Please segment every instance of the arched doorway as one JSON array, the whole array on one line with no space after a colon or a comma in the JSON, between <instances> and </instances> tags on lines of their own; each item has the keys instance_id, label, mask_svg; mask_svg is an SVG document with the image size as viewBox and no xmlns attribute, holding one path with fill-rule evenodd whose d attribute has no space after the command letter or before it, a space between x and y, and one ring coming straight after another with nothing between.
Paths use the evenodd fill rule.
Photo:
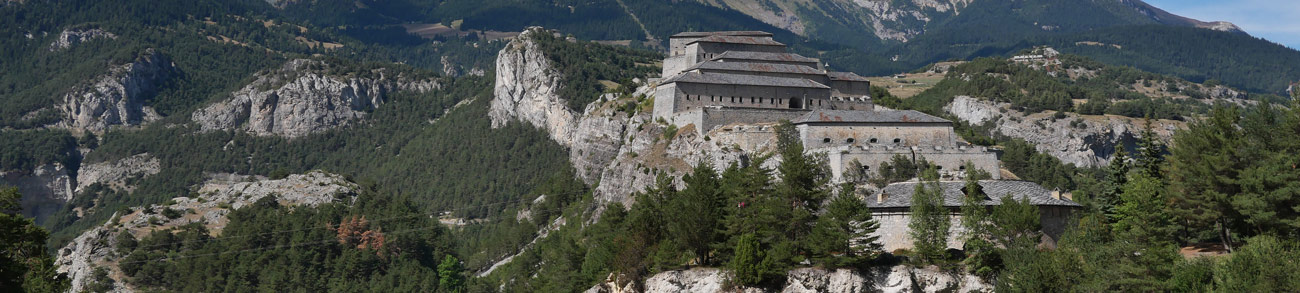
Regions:
<instances>
[{"instance_id":1,"label":"arched doorway","mask_svg":"<svg viewBox=\"0 0 1300 293\"><path fill-rule=\"evenodd\" d=\"M799 98L797 97L793 97L789 99L788 107L792 109L802 109L803 107L803 101Z\"/></svg>"}]
</instances>

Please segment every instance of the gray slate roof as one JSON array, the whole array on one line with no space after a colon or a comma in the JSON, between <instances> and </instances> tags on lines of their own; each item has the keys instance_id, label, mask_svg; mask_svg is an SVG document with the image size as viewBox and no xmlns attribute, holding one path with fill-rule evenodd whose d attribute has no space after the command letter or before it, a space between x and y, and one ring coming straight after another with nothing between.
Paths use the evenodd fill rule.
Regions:
<instances>
[{"instance_id":1,"label":"gray slate roof","mask_svg":"<svg viewBox=\"0 0 1300 293\"><path fill-rule=\"evenodd\" d=\"M713 35L696 40L687 44L696 43L723 43L744 44L753 45L776 46L784 46L786 45L773 40L769 37L760 37L738 36L725 36Z\"/></svg>"},{"instance_id":2,"label":"gray slate roof","mask_svg":"<svg viewBox=\"0 0 1300 293\"><path fill-rule=\"evenodd\" d=\"M829 87L820 83L808 79L775 77L734 74L711 73L706 74L691 72L687 72L678 75L662 82L662 84L677 83L675 82L714 84L763 86L786 87L813 88L829 89Z\"/></svg>"},{"instance_id":3,"label":"gray slate roof","mask_svg":"<svg viewBox=\"0 0 1300 293\"><path fill-rule=\"evenodd\" d=\"M1051 197L1051 191L1035 183L1026 181L998 180L983 180L978 183L983 187L983 192L990 198L982 204L987 205L999 205L1003 196L1010 193L1013 198L1019 200L1027 197L1032 204L1039 206L1051 206L1080 207L1082 206L1066 198L1058 199ZM884 202L877 202L878 197L869 197L866 200L869 208L903 208L910 207L911 198L919 182L902 182L888 185L879 192L885 195ZM950 207L961 207L965 195L962 190L965 185L965 181L945 181L939 183L943 190L944 200L944 205Z\"/></svg>"},{"instance_id":4,"label":"gray slate roof","mask_svg":"<svg viewBox=\"0 0 1300 293\"><path fill-rule=\"evenodd\" d=\"M777 53L761 52L739 51L728 51L713 58L715 59L734 59L749 60L770 61L819 63L821 60L791 53Z\"/></svg>"},{"instance_id":5,"label":"gray slate roof","mask_svg":"<svg viewBox=\"0 0 1300 293\"><path fill-rule=\"evenodd\" d=\"M712 32L682 32L671 36L670 38L702 37L717 35L732 36L765 36L769 37L774 35L770 33L761 31L716 31Z\"/></svg>"},{"instance_id":6,"label":"gray slate roof","mask_svg":"<svg viewBox=\"0 0 1300 293\"><path fill-rule=\"evenodd\" d=\"M914 110L888 110L866 111L844 110L816 110L802 116L794 123L799 124L835 122L854 123L952 123L950 121Z\"/></svg>"},{"instance_id":7,"label":"gray slate roof","mask_svg":"<svg viewBox=\"0 0 1300 293\"><path fill-rule=\"evenodd\" d=\"M831 80L836 80L859 81L869 81L867 78L860 76L855 73L849 72L827 72Z\"/></svg>"},{"instance_id":8,"label":"gray slate roof","mask_svg":"<svg viewBox=\"0 0 1300 293\"><path fill-rule=\"evenodd\" d=\"M689 71L697 69L727 70L736 71L764 72L775 73L789 73L815 75L823 75L827 72L803 65L776 64L766 63L744 62L731 62L705 61L684 70Z\"/></svg>"}]
</instances>

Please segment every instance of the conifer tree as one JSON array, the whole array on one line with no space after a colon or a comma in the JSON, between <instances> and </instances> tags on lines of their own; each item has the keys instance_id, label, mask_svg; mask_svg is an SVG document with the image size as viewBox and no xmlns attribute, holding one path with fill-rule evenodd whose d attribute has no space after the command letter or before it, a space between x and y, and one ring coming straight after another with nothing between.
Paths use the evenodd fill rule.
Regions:
<instances>
[{"instance_id":1,"label":"conifer tree","mask_svg":"<svg viewBox=\"0 0 1300 293\"><path fill-rule=\"evenodd\" d=\"M1238 174L1245 164L1238 155L1243 145L1242 134L1237 125L1240 120L1240 110L1234 107L1216 107L1205 120L1190 123L1188 129L1175 133L1175 146L1171 149L1169 174L1172 215L1178 217L1181 224L1192 229L1217 229L1220 240L1230 251L1234 247L1231 230L1236 216L1231 204L1233 196L1241 193L1241 187L1237 184Z\"/></svg>"},{"instance_id":2,"label":"conifer tree","mask_svg":"<svg viewBox=\"0 0 1300 293\"><path fill-rule=\"evenodd\" d=\"M56 266L53 257L46 253L45 244L48 233L30 219L23 217L19 212L21 208L19 201L21 197L17 188L8 188L0 187L0 249L0 284L0 288L8 288L8 290L32 292L63 292L69 285L67 276L56 272Z\"/></svg>"},{"instance_id":3,"label":"conifer tree","mask_svg":"<svg viewBox=\"0 0 1300 293\"><path fill-rule=\"evenodd\" d=\"M777 128L779 154L783 157L778 169L781 179L776 191L780 198L788 204L790 212L790 216L785 226L785 232L787 240L798 240L808 236L816 219L815 213L818 206L830 193L823 188L829 181L828 173L823 162L816 157L804 152L804 148L799 138L797 129L788 121L783 121Z\"/></svg>"},{"instance_id":4,"label":"conifer tree","mask_svg":"<svg viewBox=\"0 0 1300 293\"><path fill-rule=\"evenodd\" d=\"M439 286L442 292L464 292L465 281L463 276L464 270L458 259L451 255L446 255L443 260L438 266Z\"/></svg>"},{"instance_id":5,"label":"conifer tree","mask_svg":"<svg viewBox=\"0 0 1300 293\"><path fill-rule=\"evenodd\" d=\"M1130 239L1138 243L1147 244L1164 244L1170 242L1176 229L1173 217L1167 213L1168 209L1165 197L1164 186L1159 180L1141 173L1136 173L1130 179L1121 196L1123 203L1117 208L1118 220L1114 227L1118 235L1123 239Z\"/></svg>"},{"instance_id":6,"label":"conifer tree","mask_svg":"<svg viewBox=\"0 0 1300 293\"><path fill-rule=\"evenodd\" d=\"M724 202L720 188L721 184L717 173L711 164L702 161L696 165L693 173L683 177L686 188L667 200L665 212L668 216L665 224L670 237L675 239L679 243L686 246L698 259L700 265L706 265L710 263L710 256L711 246L716 240Z\"/></svg>"},{"instance_id":7,"label":"conifer tree","mask_svg":"<svg viewBox=\"0 0 1300 293\"><path fill-rule=\"evenodd\" d=\"M872 235L879 227L879 223L871 217L871 213L864 201L854 193L855 186L846 183L842 185L840 193L830 201L824 214L819 217L809 240L812 250L820 262L831 267L837 267L850 265L858 263L880 250L879 236Z\"/></svg>"},{"instance_id":8,"label":"conifer tree","mask_svg":"<svg viewBox=\"0 0 1300 293\"><path fill-rule=\"evenodd\" d=\"M728 264L728 268L731 272L732 276L732 281L739 285L750 286L761 284L773 276L775 271L775 266L773 257L764 250L756 235L750 233L741 235L738 239L735 256Z\"/></svg>"},{"instance_id":9,"label":"conifer tree","mask_svg":"<svg viewBox=\"0 0 1300 293\"><path fill-rule=\"evenodd\" d=\"M1147 176L1159 179L1165 176L1160 170L1164 162L1164 157L1165 147L1156 134L1153 129L1151 118L1149 116L1145 121L1144 127L1141 133L1141 137L1139 141L1139 151L1136 163L1139 172Z\"/></svg>"},{"instance_id":10,"label":"conifer tree","mask_svg":"<svg viewBox=\"0 0 1300 293\"><path fill-rule=\"evenodd\" d=\"M933 167L922 172L921 181L917 186L911 198L909 232L918 255L926 262L933 262L943 258L950 232L951 221L948 210L944 205L944 198L942 188L938 181L939 175Z\"/></svg>"}]
</instances>

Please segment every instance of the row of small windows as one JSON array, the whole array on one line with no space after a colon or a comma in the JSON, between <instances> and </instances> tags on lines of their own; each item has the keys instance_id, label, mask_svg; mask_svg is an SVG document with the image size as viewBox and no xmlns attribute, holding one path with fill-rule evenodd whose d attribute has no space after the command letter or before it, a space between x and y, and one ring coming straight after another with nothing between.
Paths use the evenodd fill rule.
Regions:
<instances>
[{"instance_id":1,"label":"row of small windows","mask_svg":"<svg viewBox=\"0 0 1300 293\"><path fill-rule=\"evenodd\" d=\"M857 139L853 138L848 138L844 141L847 143L855 143ZM831 143L832 139L828 137L827 138L823 138L823 143ZM878 139L876 138L871 138L868 143L878 143ZM896 143L901 143L901 139L899 138L895 138L894 140L893 138L893 143L898 144Z\"/></svg>"},{"instance_id":2,"label":"row of small windows","mask_svg":"<svg viewBox=\"0 0 1300 293\"><path fill-rule=\"evenodd\" d=\"M861 168L864 171L869 171L871 167L867 165L862 165ZM966 169L966 165L962 165L958 167L958 170L963 171L967 170ZM936 169L939 170L943 170L943 166L939 165L935 165Z\"/></svg>"},{"instance_id":3,"label":"row of small windows","mask_svg":"<svg viewBox=\"0 0 1300 293\"><path fill-rule=\"evenodd\" d=\"M785 105L785 99L768 98L752 97L748 97L748 102L752 104L758 103L776 105ZM747 97L727 96L707 96L711 102L717 102L744 103ZM704 95L686 95L686 100L690 100L699 101L703 100Z\"/></svg>"}]
</instances>

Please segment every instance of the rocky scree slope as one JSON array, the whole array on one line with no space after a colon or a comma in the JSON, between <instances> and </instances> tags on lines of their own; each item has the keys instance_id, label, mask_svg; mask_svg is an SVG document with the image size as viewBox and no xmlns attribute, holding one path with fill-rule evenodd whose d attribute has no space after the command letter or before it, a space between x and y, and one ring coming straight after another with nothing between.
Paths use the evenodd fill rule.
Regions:
<instances>
[{"instance_id":1,"label":"rocky scree slope","mask_svg":"<svg viewBox=\"0 0 1300 293\"><path fill-rule=\"evenodd\" d=\"M131 292L135 289L127 285L124 275L118 265L118 261L127 256L116 253L117 237L123 231L131 232L136 238L141 238L156 230L167 229L193 223L205 225L214 235L219 235L227 222L226 216L232 211L253 203L267 196L274 196L282 206L313 206L338 201L353 202L360 186L345 180L343 176L319 171L314 171L304 174L291 175L283 179L271 180L262 177L227 174L215 174L199 187L197 197L178 197L173 199L174 204L132 208L128 214L114 214L114 219L83 233L58 251L57 262L59 272L66 273L72 280L71 292L79 292L94 280L92 274L96 267L105 267L115 282L114 292ZM173 219L163 216L162 212L167 209L182 211L182 216Z\"/></svg>"},{"instance_id":2,"label":"rocky scree slope","mask_svg":"<svg viewBox=\"0 0 1300 293\"><path fill-rule=\"evenodd\" d=\"M440 88L440 84L431 79L421 79L386 68L375 69L359 74L339 74L334 70L343 70L342 66L318 60L299 59L288 62L279 68L258 73L254 81L231 94L229 98L196 111L190 116L204 131L223 130L238 130L261 136L275 136L295 138L347 125L358 119L364 118L368 112L382 105L388 94L401 91L426 92Z\"/></svg>"},{"instance_id":3,"label":"rocky scree slope","mask_svg":"<svg viewBox=\"0 0 1300 293\"><path fill-rule=\"evenodd\" d=\"M112 126L138 126L161 118L151 107L145 106L145 101L170 79L179 73L167 57L153 49L146 49L133 62L111 68L108 73L94 79L89 83L73 87L64 97L64 103L56 108L63 114L64 118L53 126L79 132L102 133Z\"/></svg>"}]
</instances>

